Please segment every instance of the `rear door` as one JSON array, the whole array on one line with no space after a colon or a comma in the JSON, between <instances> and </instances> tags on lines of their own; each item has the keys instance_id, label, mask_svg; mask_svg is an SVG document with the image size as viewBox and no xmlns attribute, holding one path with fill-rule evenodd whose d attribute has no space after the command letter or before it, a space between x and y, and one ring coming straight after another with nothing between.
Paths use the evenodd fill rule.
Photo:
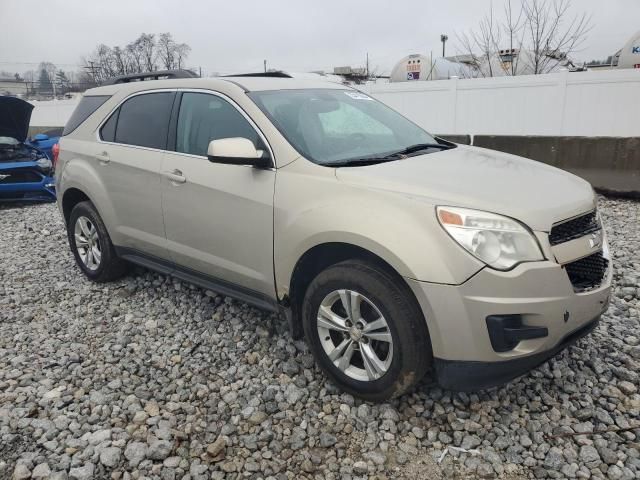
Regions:
<instances>
[{"instance_id":1,"label":"rear door","mask_svg":"<svg viewBox=\"0 0 640 480\"><path fill-rule=\"evenodd\" d=\"M245 289L248 295L260 294L271 299L275 298L273 266L273 199L276 169L259 169L248 166L211 163L206 155L209 142L216 139L235 137L249 138L259 150L268 148L264 139L246 115L229 99L214 92L179 92L170 134L173 150L166 153L162 168L163 177L162 196L167 243L172 258L176 264L195 273Z\"/></svg>"},{"instance_id":2,"label":"rear door","mask_svg":"<svg viewBox=\"0 0 640 480\"><path fill-rule=\"evenodd\" d=\"M95 154L98 165L98 170L108 192L114 208L116 219L115 226L119 240L119 246L130 249L132 253L141 253L168 260L162 212L160 172L164 150L166 149L168 128L175 91L154 91L136 94L126 99L101 127L99 131L100 139Z\"/></svg>"}]
</instances>

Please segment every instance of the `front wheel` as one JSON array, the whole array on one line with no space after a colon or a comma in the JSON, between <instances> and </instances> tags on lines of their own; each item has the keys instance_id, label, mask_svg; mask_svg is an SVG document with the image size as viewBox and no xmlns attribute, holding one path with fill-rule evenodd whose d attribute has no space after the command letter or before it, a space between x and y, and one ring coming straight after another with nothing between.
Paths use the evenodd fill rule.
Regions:
<instances>
[{"instance_id":1,"label":"front wheel","mask_svg":"<svg viewBox=\"0 0 640 480\"><path fill-rule=\"evenodd\" d=\"M431 363L431 346L424 318L420 309L406 286L383 270L364 262L352 260L333 265L321 273L313 280L306 293L303 306L303 323L306 337L319 365L340 388L354 395L367 400L381 401L402 394L421 380Z\"/></svg>"}]
</instances>

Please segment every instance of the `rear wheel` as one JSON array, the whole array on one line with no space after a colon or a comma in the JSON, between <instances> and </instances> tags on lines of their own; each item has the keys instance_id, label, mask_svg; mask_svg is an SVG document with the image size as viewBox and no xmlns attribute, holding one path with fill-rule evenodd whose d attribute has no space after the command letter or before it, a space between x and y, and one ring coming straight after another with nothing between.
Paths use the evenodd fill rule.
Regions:
<instances>
[{"instance_id":1,"label":"rear wheel","mask_svg":"<svg viewBox=\"0 0 640 480\"><path fill-rule=\"evenodd\" d=\"M76 204L71 212L67 227L68 240L77 264L86 276L90 279L97 282L105 282L117 279L127 272L127 263L117 256L113 245L102 220L92 203L87 201Z\"/></svg>"},{"instance_id":2,"label":"rear wheel","mask_svg":"<svg viewBox=\"0 0 640 480\"><path fill-rule=\"evenodd\" d=\"M308 288L303 305L303 321L305 334L318 363L333 381L342 389L356 396L369 400L384 400L404 393L421 379L431 364L431 347L423 315L407 287L383 270L364 262L352 260L333 265L318 275Z\"/></svg>"}]
</instances>

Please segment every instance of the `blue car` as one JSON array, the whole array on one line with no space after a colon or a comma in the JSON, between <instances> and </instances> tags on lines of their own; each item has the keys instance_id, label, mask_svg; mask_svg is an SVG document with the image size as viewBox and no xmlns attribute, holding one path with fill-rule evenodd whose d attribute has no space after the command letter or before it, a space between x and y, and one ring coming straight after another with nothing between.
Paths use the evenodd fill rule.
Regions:
<instances>
[{"instance_id":1,"label":"blue car","mask_svg":"<svg viewBox=\"0 0 640 480\"><path fill-rule=\"evenodd\" d=\"M31 114L33 105L23 100L13 97L1 96L0 101L0 202L9 201L54 201L56 197L53 175L54 171L53 158L49 158L43 151L26 142Z\"/></svg>"},{"instance_id":2,"label":"blue car","mask_svg":"<svg viewBox=\"0 0 640 480\"><path fill-rule=\"evenodd\" d=\"M53 160L53 149L55 144L59 143L60 137L61 136L57 135L56 136L44 133L40 133L35 135L31 138L26 140L25 144L32 146L45 153L50 160Z\"/></svg>"}]
</instances>

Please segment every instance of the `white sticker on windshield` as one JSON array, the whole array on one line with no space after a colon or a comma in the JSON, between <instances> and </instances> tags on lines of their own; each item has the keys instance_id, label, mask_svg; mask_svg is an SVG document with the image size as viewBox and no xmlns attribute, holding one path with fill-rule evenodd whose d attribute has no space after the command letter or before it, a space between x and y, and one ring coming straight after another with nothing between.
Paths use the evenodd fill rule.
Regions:
<instances>
[{"instance_id":1,"label":"white sticker on windshield","mask_svg":"<svg viewBox=\"0 0 640 480\"><path fill-rule=\"evenodd\" d=\"M357 100L368 100L372 101L373 99L365 94L355 91L346 91L345 94L350 97Z\"/></svg>"}]
</instances>

